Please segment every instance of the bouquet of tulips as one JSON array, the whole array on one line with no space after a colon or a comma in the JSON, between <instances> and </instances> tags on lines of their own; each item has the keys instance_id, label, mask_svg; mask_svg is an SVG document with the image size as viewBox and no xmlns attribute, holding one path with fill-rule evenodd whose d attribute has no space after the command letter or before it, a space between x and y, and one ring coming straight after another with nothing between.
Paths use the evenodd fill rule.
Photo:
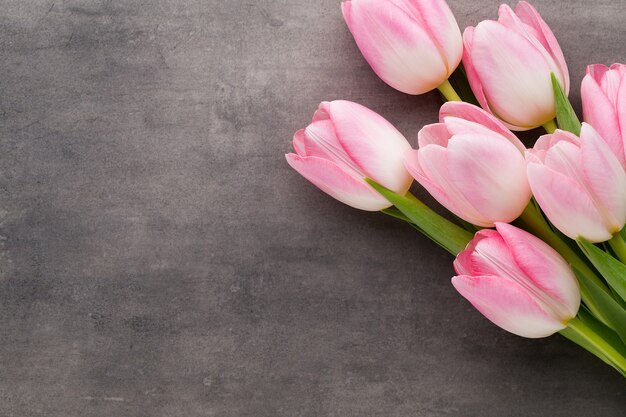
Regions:
<instances>
[{"instance_id":1,"label":"bouquet of tulips","mask_svg":"<svg viewBox=\"0 0 626 417\"><path fill-rule=\"evenodd\" d=\"M354 208L384 213L402 220L456 256L452 286L492 323L516 335L532 338L546 337L558 332L626 376L626 204L626 65L589 65L581 87L584 123L580 122L568 100L569 76L564 56L552 31L532 5L521 1L514 10L506 5L500 6L498 21L485 20L461 33L452 12L444 0L353 0L342 3L343 17L365 59L380 78L398 91L415 95L438 89L445 101L439 112L439 122L422 127L418 135L418 149L412 149L403 135L381 116L358 104L346 101L321 102L309 126L294 133L293 146L295 152L285 155L290 166L325 193ZM443 218L408 191L414 179L452 214ZM528 150L514 133L540 127L547 132Z\"/></svg>"}]
</instances>

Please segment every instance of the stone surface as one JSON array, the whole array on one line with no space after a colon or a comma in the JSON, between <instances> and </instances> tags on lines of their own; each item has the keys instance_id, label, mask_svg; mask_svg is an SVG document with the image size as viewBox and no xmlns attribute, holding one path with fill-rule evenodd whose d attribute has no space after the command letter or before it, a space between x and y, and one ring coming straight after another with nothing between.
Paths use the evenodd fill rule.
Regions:
<instances>
[{"instance_id":1,"label":"stone surface","mask_svg":"<svg viewBox=\"0 0 626 417\"><path fill-rule=\"evenodd\" d=\"M437 94L413 98L394 91L378 80L361 57L343 23L338 0L155 0L151 1L3 0L0 21L0 250L0 415L22 417L53 416L248 417L449 416L623 416L626 386L617 373L559 336L541 340L520 339L495 328L458 296L449 283L452 257L403 225L379 215L354 211L325 196L289 169L284 159L293 132L306 124L320 100L342 98L360 102L383 114L413 141L421 125L436 120ZM535 1L557 35L571 67L573 103L580 108L579 87L586 63L625 61L624 0ZM491 0L449 1L462 27L496 15L498 2Z\"/></svg>"}]
</instances>

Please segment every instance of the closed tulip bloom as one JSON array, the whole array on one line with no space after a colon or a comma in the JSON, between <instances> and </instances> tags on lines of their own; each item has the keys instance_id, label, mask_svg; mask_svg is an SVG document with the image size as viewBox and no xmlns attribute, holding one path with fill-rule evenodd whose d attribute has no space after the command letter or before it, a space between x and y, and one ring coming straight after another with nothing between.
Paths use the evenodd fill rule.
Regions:
<instances>
[{"instance_id":1,"label":"closed tulip bloom","mask_svg":"<svg viewBox=\"0 0 626 417\"><path fill-rule=\"evenodd\" d=\"M408 94L421 94L433 90L446 81L458 65L462 57L462 37L457 23L445 0L351 0L342 3L343 16L361 52L376 74L391 87Z\"/></svg>"},{"instance_id":2,"label":"closed tulip bloom","mask_svg":"<svg viewBox=\"0 0 626 417\"><path fill-rule=\"evenodd\" d=\"M597 64L587 66L587 73L583 80L581 87L584 120L595 128L607 143L622 165L626 169L626 64L614 64L609 68L603 65Z\"/></svg>"},{"instance_id":3,"label":"closed tulip bloom","mask_svg":"<svg viewBox=\"0 0 626 417\"><path fill-rule=\"evenodd\" d=\"M602 242L610 239L614 233L619 232L626 222L626 173L607 144L589 124L583 122L580 139L568 132L557 130L554 134L542 136L537 142L533 149L527 152L528 170L528 179L535 198L550 221L563 233L573 239L580 237L592 242Z\"/></svg>"},{"instance_id":4,"label":"closed tulip bloom","mask_svg":"<svg viewBox=\"0 0 626 417\"><path fill-rule=\"evenodd\" d=\"M403 135L381 116L361 105L347 101L321 102L309 126L296 132L292 143L296 153L287 153L286 158L290 166L323 191L340 201L355 208L371 211L377 211L392 205L372 188L364 179L368 177L391 190L403 195L407 192L413 179L403 166L403 155L411 148Z\"/></svg>"},{"instance_id":5,"label":"closed tulip bloom","mask_svg":"<svg viewBox=\"0 0 626 417\"><path fill-rule=\"evenodd\" d=\"M475 27L467 27L463 35L465 47L463 61L471 87L481 106L503 120L510 129L519 131L535 128L551 121L555 116L555 104L550 72L554 73L566 93L569 91L569 76L567 66L558 42L550 29L535 9L529 4L523 1L513 10L507 5L500 6L498 21L485 20L481 22Z\"/></svg>"},{"instance_id":6,"label":"closed tulip bloom","mask_svg":"<svg viewBox=\"0 0 626 417\"><path fill-rule=\"evenodd\" d=\"M526 175L526 163L524 157L524 146L503 124L490 114L476 106L460 102L448 102L443 105L440 111L440 123L425 126L418 134L419 149L407 153L405 157L405 165L414 178L441 204L457 216L473 224L484 227L492 227L495 222L509 222L517 218L528 204L531 195Z\"/></svg>"},{"instance_id":7,"label":"closed tulip bloom","mask_svg":"<svg viewBox=\"0 0 626 417\"><path fill-rule=\"evenodd\" d=\"M546 337L565 328L570 320L575 317L579 309L581 297L577 282L571 269L555 250L538 238L524 231L506 223L496 223L496 230L482 230L477 233L466 249L457 256L454 266L458 275L451 279L456 290L487 318L498 326L516 335L531 338Z\"/></svg>"}]
</instances>

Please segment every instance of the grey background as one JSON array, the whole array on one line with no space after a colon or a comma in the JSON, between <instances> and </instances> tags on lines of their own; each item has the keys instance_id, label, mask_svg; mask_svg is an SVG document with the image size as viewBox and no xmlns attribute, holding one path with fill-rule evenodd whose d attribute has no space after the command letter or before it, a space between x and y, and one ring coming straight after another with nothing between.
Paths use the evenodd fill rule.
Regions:
<instances>
[{"instance_id":1,"label":"grey background","mask_svg":"<svg viewBox=\"0 0 626 417\"><path fill-rule=\"evenodd\" d=\"M452 257L406 227L381 215L358 212L327 197L289 169L284 160L293 131L306 125L320 100L343 98L360 102L383 114L414 142L419 127L436 119L438 95L411 97L392 90L375 77L358 52L342 20L338 0L244 0L66 1L4 0L0 2L0 250L0 416L182 416L272 417L281 416L623 416L626 386L615 371L558 336L541 340L520 339L492 326L457 295L449 283ZM535 1L560 40L572 74L572 100L579 109L579 85L586 63L625 61L624 0ZM462 27L497 15L497 0L450 1Z\"/></svg>"}]
</instances>

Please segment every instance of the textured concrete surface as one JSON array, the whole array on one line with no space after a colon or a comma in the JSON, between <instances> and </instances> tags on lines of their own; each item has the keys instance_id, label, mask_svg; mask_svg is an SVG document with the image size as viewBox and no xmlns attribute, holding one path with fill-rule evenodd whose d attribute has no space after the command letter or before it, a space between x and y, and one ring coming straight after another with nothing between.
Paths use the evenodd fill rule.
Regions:
<instances>
[{"instance_id":1,"label":"textured concrete surface","mask_svg":"<svg viewBox=\"0 0 626 417\"><path fill-rule=\"evenodd\" d=\"M289 169L283 158L293 132L307 123L319 100L345 98L367 104L397 125L412 141L421 125L436 120L437 94L416 98L394 92L377 79L360 56L341 19L338 0L188 0L121 1L51 0L2 0L0 18L0 362L0 416L119 417L448 416L624 416L626 384L608 367L558 336L542 340L519 339L492 326L456 294L450 285L451 257L407 228L390 219L349 209L322 194ZM535 1L556 32L571 66L574 104L579 107L578 87L586 63L624 61L626 3L622 0ZM496 15L496 0L450 1L462 26Z\"/></svg>"}]
</instances>

